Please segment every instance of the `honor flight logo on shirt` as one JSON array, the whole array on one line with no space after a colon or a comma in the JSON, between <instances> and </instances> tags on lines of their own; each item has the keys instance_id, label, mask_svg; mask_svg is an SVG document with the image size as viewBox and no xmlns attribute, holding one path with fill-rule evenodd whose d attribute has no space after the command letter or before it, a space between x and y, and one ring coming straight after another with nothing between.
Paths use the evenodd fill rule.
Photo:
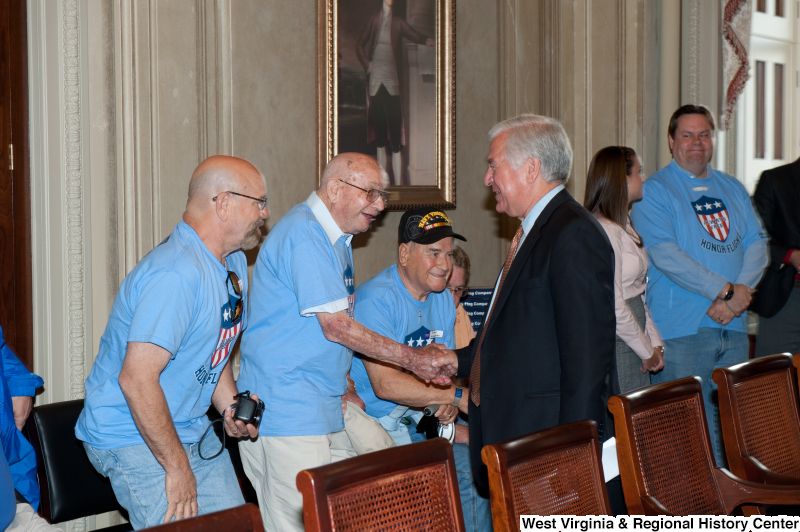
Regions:
<instances>
[{"instance_id":1,"label":"honor flight logo on shirt","mask_svg":"<svg viewBox=\"0 0 800 532\"><path fill-rule=\"evenodd\" d=\"M350 318L354 318L353 317L355 302L355 295L353 271L352 267L348 265L344 272L344 282L348 292L348 308L346 312Z\"/></svg>"},{"instance_id":2,"label":"honor flight logo on shirt","mask_svg":"<svg viewBox=\"0 0 800 532\"><path fill-rule=\"evenodd\" d=\"M234 325L232 325L233 312L228 301L222 306L222 323L218 340L212 359L211 368L215 368L227 359L234 344L241 330L242 319L241 319Z\"/></svg>"},{"instance_id":3,"label":"honor flight logo on shirt","mask_svg":"<svg viewBox=\"0 0 800 532\"><path fill-rule=\"evenodd\" d=\"M712 237L721 242L724 242L729 234L730 226L729 214L725 205L720 199L711 198L703 196L697 200L691 203L698 220L702 226Z\"/></svg>"},{"instance_id":4,"label":"honor flight logo on shirt","mask_svg":"<svg viewBox=\"0 0 800 532\"><path fill-rule=\"evenodd\" d=\"M406 344L411 347L422 347L433 343L435 338L443 337L443 331L431 331L423 326L410 334L406 335L404 340Z\"/></svg>"}]
</instances>

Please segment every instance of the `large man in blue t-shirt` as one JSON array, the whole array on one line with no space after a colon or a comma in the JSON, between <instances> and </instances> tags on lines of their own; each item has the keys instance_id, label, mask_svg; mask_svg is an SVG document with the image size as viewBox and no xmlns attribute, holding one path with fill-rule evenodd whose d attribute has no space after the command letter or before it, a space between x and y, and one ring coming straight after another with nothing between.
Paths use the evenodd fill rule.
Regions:
<instances>
[{"instance_id":1,"label":"large man in blue t-shirt","mask_svg":"<svg viewBox=\"0 0 800 532\"><path fill-rule=\"evenodd\" d=\"M244 503L227 451L210 460L222 446L216 436L201 440L210 422L205 414L212 404L223 415L225 430L232 437L256 437L257 428L232 419L230 407L237 392L229 361L230 350L246 325L247 263L241 250L257 246L267 213L264 178L252 164L234 157L214 156L201 163L192 175L185 214L170 236L142 259L121 284L92 370L87 380L85 405L75 429L97 471L109 477L119 503L126 508L135 529L237 506Z\"/></svg>"},{"instance_id":2,"label":"large man in blue t-shirt","mask_svg":"<svg viewBox=\"0 0 800 532\"><path fill-rule=\"evenodd\" d=\"M448 383L457 366L455 354L438 343L415 349L380 335L351 319L356 306L351 241L353 234L365 232L385 205L387 177L373 158L362 154L343 153L330 160L321 177L319 188L287 213L270 232L260 250L253 273L251 328L243 336L241 369L238 383L241 388L259 389L266 404L257 440L239 442L244 468L257 493L265 530L303 531L302 498L294 482L299 471L354 456L355 450L345 429L342 403L354 350L376 359L402 366L425 379Z\"/></svg>"},{"instance_id":3,"label":"large man in blue t-shirt","mask_svg":"<svg viewBox=\"0 0 800 532\"><path fill-rule=\"evenodd\" d=\"M441 210L424 207L404 212L398 230L399 243L398 262L359 286L356 293L355 319L370 329L398 342L416 346L438 343L454 350L456 309L452 297L446 287L453 265L452 257L454 239L466 240L454 232L450 219ZM440 405L435 414L441 424L451 424L457 419L459 411L467 413L470 391L456 386L437 386L426 383L394 365L375 362L357 355L353 360L351 375L358 393L365 403L365 410L387 430L397 445L424 440L425 436L415 430L422 415L421 408L430 405ZM453 449L466 528L470 532L492 530L488 499L479 496L472 475L468 445L468 426L456 423Z\"/></svg>"},{"instance_id":4,"label":"large man in blue t-shirt","mask_svg":"<svg viewBox=\"0 0 800 532\"><path fill-rule=\"evenodd\" d=\"M712 169L714 123L710 112L702 106L684 105L673 114L669 126L669 143L674 157L670 164L649 178L644 184L643 200L633 206L632 220L646 247L650 261L647 304L653 319L665 342L665 369L651 376L653 382L663 382L692 375L701 376L707 418L717 464L725 464L718 424L718 408L712 401L712 393L716 388L710 377L714 368L727 366L746 360L748 356L747 320L745 312L752 298L753 288L757 285L768 262L767 240L744 186L733 177Z\"/></svg>"}]
</instances>

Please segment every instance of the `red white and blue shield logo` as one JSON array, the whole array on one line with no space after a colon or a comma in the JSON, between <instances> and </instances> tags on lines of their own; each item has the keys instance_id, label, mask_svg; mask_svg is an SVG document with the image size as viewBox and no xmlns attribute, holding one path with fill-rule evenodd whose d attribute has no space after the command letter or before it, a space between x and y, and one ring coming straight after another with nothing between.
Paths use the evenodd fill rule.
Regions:
<instances>
[{"instance_id":1,"label":"red white and blue shield logo","mask_svg":"<svg viewBox=\"0 0 800 532\"><path fill-rule=\"evenodd\" d=\"M242 324L242 320L237 321L235 325L231 323L233 314L229 303L225 303L222 308L222 322L218 341L211 362L211 369L215 368L227 359L234 344L241 330Z\"/></svg>"},{"instance_id":2,"label":"red white and blue shield logo","mask_svg":"<svg viewBox=\"0 0 800 532\"><path fill-rule=\"evenodd\" d=\"M730 230L730 223L729 214L724 203L719 199L703 196L696 201L692 202L692 206L701 225L712 237L721 242L725 242Z\"/></svg>"}]
</instances>

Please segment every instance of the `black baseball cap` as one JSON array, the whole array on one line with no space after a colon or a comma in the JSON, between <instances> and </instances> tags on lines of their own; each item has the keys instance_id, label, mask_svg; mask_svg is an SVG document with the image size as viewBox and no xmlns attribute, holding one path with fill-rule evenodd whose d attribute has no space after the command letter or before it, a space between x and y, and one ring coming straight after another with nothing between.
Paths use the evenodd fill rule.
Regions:
<instances>
[{"instance_id":1,"label":"black baseball cap","mask_svg":"<svg viewBox=\"0 0 800 532\"><path fill-rule=\"evenodd\" d=\"M400 244L412 242L424 245L428 245L450 236L463 241L467 239L452 230L452 224L450 219L442 210L425 207L407 210L401 218L398 230Z\"/></svg>"}]
</instances>

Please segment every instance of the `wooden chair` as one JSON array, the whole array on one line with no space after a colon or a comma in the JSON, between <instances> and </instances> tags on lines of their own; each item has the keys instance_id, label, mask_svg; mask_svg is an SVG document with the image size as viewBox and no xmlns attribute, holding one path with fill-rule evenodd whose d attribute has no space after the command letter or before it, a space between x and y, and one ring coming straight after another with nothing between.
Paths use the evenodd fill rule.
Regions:
<instances>
[{"instance_id":1,"label":"wooden chair","mask_svg":"<svg viewBox=\"0 0 800 532\"><path fill-rule=\"evenodd\" d=\"M300 472L297 477L297 486L303 497L303 512L306 532L340 532L370 530L402 530L417 529L431 531L465 531L454 461L451 445L443 437L432 440L388 449Z\"/></svg>"},{"instance_id":2,"label":"wooden chair","mask_svg":"<svg viewBox=\"0 0 800 532\"><path fill-rule=\"evenodd\" d=\"M800 374L800 353L793 355L793 364L795 368L798 373L799 376ZM799 392L800 394L800 389Z\"/></svg>"},{"instance_id":3,"label":"wooden chair","mask_svg":"<svg viewBox=\"0 0 800 532\"><path fill-rule=\"evenodd\" d=\"M486 445L482 450L482 459L488 468L492 514L495 532L519 531L520 515L611 515L602 467L602 454L595 421L586 420L556 427L491 445Z\"/></svg>"},{"instance_id":4,"label":"wooden chair","mask_svg":"<svg viewBox=\"0 0 800 532\"><path fill-rule=\"evenodd\" d=\"M726 368L714 369L712 377L718 387L720 418L729 470L738 477L761 484L788 485L800 486L800 420L798 408L797 374L790 354L780 354L751 360ZM742 508L745 515L767 514L764 507L746 505Z\"/></svg>"},{"instance_id":5,"label":"wooden chair","mask_svg":"<svg viewBox=\"0 0 800 532\"><path fill-rule=\"evenodd\" d=\"M230 532L263 532L263 526L261 517L258 507L251 502L237 507L181 520L144 529L155 532L217 532L221 531Z\"/></svg>"},{"instance_id":6,"label":"wooden chair","mask_svg":"<svg viewBox=\"0 0 800 532\"><path fill-rule=\"evenodd\" d=\"M761 504L800 504L800 488L793 486L775 486L760 484L740 479L724 469L715 467L703 404L700 379L696 377L689 377L654 385L609 399L609 407L614 417L619 463L626 504L630 515L727 515L742 503Z\"/></svg>"}]
</instances>

